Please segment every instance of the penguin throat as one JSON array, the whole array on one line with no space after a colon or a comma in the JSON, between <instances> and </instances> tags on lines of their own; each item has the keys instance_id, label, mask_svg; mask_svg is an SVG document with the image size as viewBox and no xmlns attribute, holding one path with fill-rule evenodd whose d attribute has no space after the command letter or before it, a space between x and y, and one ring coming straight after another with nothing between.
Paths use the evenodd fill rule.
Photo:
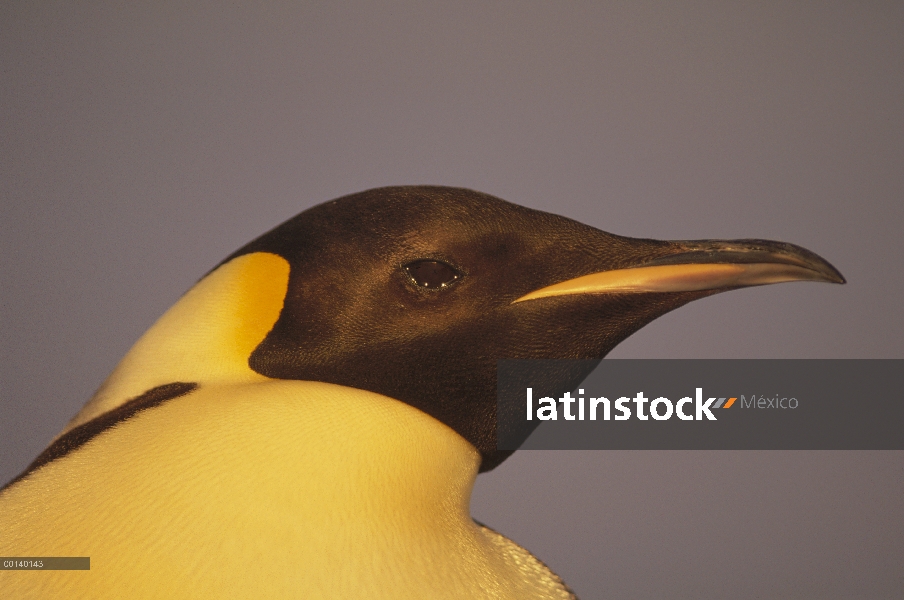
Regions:
<instances>
[{"instance_id":1,"label":"penguin throat","mask_svg":"<svg viewBox=\"0 0 904 600\"><path fill-rule=\"evenodd\" d=\"M258 507L269 504L272 510L292 520L307 523L349 519L382 522L374 513L404 515L418 528L438 518L470 521L469 502L481 458L477 450L448 426L405 403L374 393L323 382L269 380L237 385L201 385L194 393L174 400L135 420L130 436L147 435L146 443L160 454L152 459L157 465L188 460L199 466L184 468L174 464L168 478L190 474L180 486L202 485L195 497L223 499ZM208 486L191 482L209 480ZM150 422L162 421L151 428Z\"/></svg>"}]
</instances>

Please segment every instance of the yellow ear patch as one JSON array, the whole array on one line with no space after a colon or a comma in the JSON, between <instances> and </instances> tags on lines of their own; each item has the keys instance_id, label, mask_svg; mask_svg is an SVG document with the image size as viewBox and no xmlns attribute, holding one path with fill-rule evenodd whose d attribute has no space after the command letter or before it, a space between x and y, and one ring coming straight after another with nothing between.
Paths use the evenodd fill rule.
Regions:
<instances>
[{"instance_id":1,"label":"yellow ear patch","mask_svg":"<svg viewBox=\"0 0 904 600\"><path fill-rule=\"evenodd\" d=\"M263 340L272 328L282 309L288 285L290 266L285 259L275 254L259 252L240 256L221 266L195 285L140 338L93 397L67 426L61 434L110 410L156 386L174 382L218 383L262 381L269 379L249 369L248 356Z\"/></svg>"},{"instance_id":2,"label":"yellow ear patch","mask_svg":"<svg viewBox=\"0 0 904 600\"><path fill-rule=\"evenodd\" d=\"M246 368L249 355L263 340L272 328L279 316L283 307L288 285L290 266L285 259L275 254L260 252L239 257L220 268L222 269L235 264L237 288L232 306L232 316L234 320L235 349Z\"/></svg>"}]
</instances>

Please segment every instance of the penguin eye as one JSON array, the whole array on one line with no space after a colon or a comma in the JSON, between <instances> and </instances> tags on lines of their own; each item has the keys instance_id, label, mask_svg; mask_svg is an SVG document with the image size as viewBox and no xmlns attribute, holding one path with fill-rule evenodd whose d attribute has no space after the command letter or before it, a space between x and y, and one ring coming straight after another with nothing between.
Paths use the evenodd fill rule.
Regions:
<instances>
[{"instance_id":1,"label":"penguin eye","mask_svg":"<svg viewBox=\"0 0 904 600\"><path fill-rule=\"evenodd\" d=\"M449 286L462 277L461 273L450 265L446 263L434 260L418 260L403 265L403 269L414 283L416 286L428 289L439 289Z\"/></svg>"}]
</instances>

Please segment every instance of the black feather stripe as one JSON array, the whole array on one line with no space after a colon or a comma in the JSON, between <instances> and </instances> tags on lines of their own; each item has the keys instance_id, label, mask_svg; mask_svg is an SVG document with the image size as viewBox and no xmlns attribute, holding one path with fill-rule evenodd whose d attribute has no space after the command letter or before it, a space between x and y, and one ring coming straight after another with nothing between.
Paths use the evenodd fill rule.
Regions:
<instances>
[{"instance_id":1,"label":"black feather stripe","mask_svg":"<svg viewBox=\"0 0 904 600\"><path fill-rule=\"evenodd\" d=\"M141 411L158 406L164 402L189 393L198 387L197 383L174 382L153 388L115 408L93 419L74 428L59 438L48 447L20 474L0 489L6 489L39 468L73 451L104 431L130 418Z\"/></svg>"}]
</instances>

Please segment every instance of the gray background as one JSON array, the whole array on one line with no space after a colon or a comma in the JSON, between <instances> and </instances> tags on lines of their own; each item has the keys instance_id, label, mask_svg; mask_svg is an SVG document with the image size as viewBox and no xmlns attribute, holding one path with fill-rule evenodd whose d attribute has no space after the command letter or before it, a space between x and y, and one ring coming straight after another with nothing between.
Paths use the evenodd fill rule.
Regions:
<instances>
[{"instance_id":1,"label":"gray background","mask_svg":"<svg viewBox=\"0 0 904 600\"><path fill-rule=\"evenodd\" d=\"M2 244L1 479L8 480L28 463L86 400L139 335L200 276L237 247L314 203L375 186L417 183L462 185L574 218L615 233L657 238L766 237L799 243L825 256L849 278L849 285L790 284L741 291L702 300L659 319L615 349L618 357L904 358L902 309L904 241L904 6L900 2L742 3L643 2L265 3L263 8L231 7L223 3L6 2L0 4L0 182ZM904 452L560 452L524 451L477 481L472 513L535 552L585 597L899 597L904 581Z\"/></svg>"}]
</instances>

